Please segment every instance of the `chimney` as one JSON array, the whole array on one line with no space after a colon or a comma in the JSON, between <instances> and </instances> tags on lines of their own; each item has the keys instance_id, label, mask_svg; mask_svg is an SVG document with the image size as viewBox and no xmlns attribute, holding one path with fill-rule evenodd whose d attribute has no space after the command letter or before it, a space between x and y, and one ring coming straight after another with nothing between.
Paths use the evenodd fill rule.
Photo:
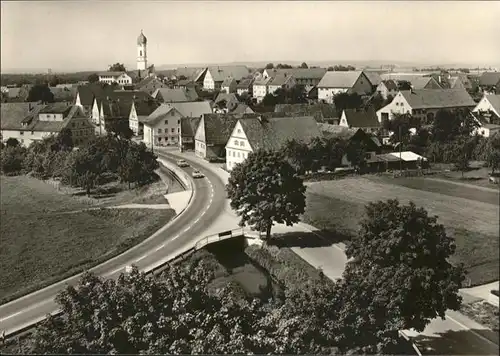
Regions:
<instances>
[{"instance_id":1,"label":"chimney","mask_svg":"<svg viewBox=\"0 0 500 356\"><path fill-rule=\"evenodd\" d=\"M29 104L29 110L30 112L33 108L32 107L31 101Z\"/></svg>"}]
</instances>

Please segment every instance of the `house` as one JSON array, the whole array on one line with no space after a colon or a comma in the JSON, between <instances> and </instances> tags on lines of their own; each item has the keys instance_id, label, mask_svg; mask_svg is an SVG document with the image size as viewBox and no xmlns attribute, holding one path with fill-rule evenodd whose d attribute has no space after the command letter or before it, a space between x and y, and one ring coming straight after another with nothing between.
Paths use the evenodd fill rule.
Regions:
<instances>
[{"instance_id":1,"label":"house","mask_svg":"<svg viewBox=\"0 0 500 356\"><path fill-rule=\"evenodd\" d=\"M78 146L94 136L94 128L85 115L81 107L64 103L54 103L49 105L33 103L3 103L1 105L1 126L2 140L6 141L10 138L15 138L23 145L27 147L33 142L41 140L51 135L57 135L62 129L67 128L71 130L74 144Z\"/></svg>"},{"instance_id":2,"label":"house","mask_svg":"<svg viewBox=\"0 0 500 356\"><path fill-rule=\"evenodd\" d=\"M333 104L319 103L314 104L277 104L275 107L275 113L284 114L289 114L292 116L310 116L314 117L317 122L328 122L333 124L336 120L337 123L339 120L336 108Z\"/></svg>"},{"instance_id":3,"label":"house","mask_svg":"<svg viewBox=\"0 0 500 356\"><path fill-rule=\"evenodd\" d=\"M472 82L465 73L458 73L448 78L449 85L451 89L460 89L462 88L467 90L468 91L473 91L475 87Z\"/></svg>"},{"instance_id":4,"label":"house","mask_svg":"<svg viewBox=\"0 0 500 356\"><path fill-rule=\"evenodd\" d=\"M107 71L109 72L104 72L98 73L99 78L99 82L110 84L116 83L120 85L132 85L132 78L125 72L115 72Z\"/></svg>"},{"instance_id":5,"label":"house","mask_svg":"<svg viewBox=\"0 0 500 356\"><path fill-rule=\"evenodd\" d=\"M180 88L176 89L166 88L158 88L151 96L161 102L167 103L180 102L190 102L197 101L199 97L195 89L189 88Z\"/></svg>"},{"instance_id":6,"label":"house","mask_svg":"<svg viewBox=\"0 0 500 356\"><path fill-rule=\"evenodd\" d=\"M374 132L381 127L377 117L376 112L372 109L365 110L359 109L345 109L342 113L340 120L339 125L348 128L361 129L366 132Z\"/></svg>"},{"instance_id":7,"label":"house","mask_svg":"<svg viewBox=\"0 0 500 356\"><path fill-rule=\"evenodd\" d=\"M195 133L195 154L200 157L210 161L213 160L222 159L225 155L225 146L238 120L238 118L232 115L224 114L205 114L202 117Z\"/></svg>"},{"instance_id":8,"label":"house","mask_svg":"<svg viewBox=\"0 0 500 356\"><path fill-rule=\"evenodd\" d=\"M484 93L484 91L491 93L500 93L500 72L484 72L479 78L479 85L481 89Z\"/></svg>"},{"instance_id":9,"label":"house","mask_svg":"<svg viewBox=\"0 0 500 356\"><path fill-rule=\"evenodd\" d=\"M203 81L203 88L206 90L213 90L220 89L222 84L226 78L231 77L237 82L238 82L245 78L250 74L250 70L245 66L211 66L206 69Z\"/></svg>"},{"instance_id":10,"label":"house","mask_svg":"<svg viewBox=\"0 0 500 356\"><path fill-rule=\"evenodd\" d=\"M27 84L25 84L20 87L8 87L6 92L3 92L6 94L6 98L8 102L22 102L27 100L29 95L29 93L33 85Z\"/></svg>"},{"instance_id":11,"label":"house","mask_svg":"<svg viewBox=\"0 0 500 356\"><path fill-rule=\"evenodd\" d=\"M246 93L250 95L252 94L253 83L253 79L251 78L245 78L247 79L243 79L237 84L236 89L237 94L240 96Z\"/></svg>"},{"instance_id":12,"label":"house","mask_svg":"<svg viewBox=\"0 0 500 356\"><path fill-rule=\"evenodd\" d=\"M190 89L194 90L196 86L195 82L193 80L187 79L182 79L175 82L175 84L173 86L174 89Z\"/></svg>"},{"instance_id":13,"label":"house","mask_svg":"<svg viewBox=\"0 0 500 356\"><path fill-rule=\"evenodd\" d=\"M144 79L135 85L135 89L141 91L143 91L150 95L151 95L158 89L167 87L160 79L155 76L151 76Z\"/></svg>"},{"instance_id":14,"label":"house","mask_svg":"<svg viewBox=\"0 0 500 356\"><path fill-rule=\"evenodd\" d=\"M424 89L443 89L436 80L432 77L416 77L410 81L412 88L417 90Z\"/></svg>"},{"instance_id":15,"label":"house","mask_svg":"<svg viewBox=\"0 0 500 356\"><path fill-rule=\"evenodd\" d=\"M283 117L267 118L259 116L251 118L242 118L237 121L229 137L225 146L226 154L226 167L228 171L232 171L236 164L242 163L248 156L248 154L260 149L278 151L283 149L288 140L293 140L308 143L313 139L317 137L321 137L321 133L315 120L313 117Z\"/></svg>"},{"instance_id":16,"label":"house","mask_svg":"<svg viewBox=\"0 0 500 356\"><path fill-rule=\"evenodd\" d=\"M237 83L235 79L233 77L229 77L225 79L224 80L221 85L221 92L229 93L233 93L236 92Z\"/></svg>"},{"instance_id":17,"label":"house","mask_svg":"<svg viewBox=\"0 0 500 356\"><path fill-rule=\"evenodd\" d=\"M195 102L184 102L168 103L173 107L177 109L182 115L182 117L196 117L200 118L203 114L209 114L213 112L212 104L207 101L199 101Z\"/></svg>"},{"instance_id":18,"label":"house","mask_svg":"<svg viewBox=\"0 0 500 356\"><path fill-rule=\"evenodd\" d=\"M309 85L314 86L318 85L323 77L327 70L324 68L290 68L288 69L265 69L262 74L263 78L274 77L281 75L288 75L293 76L297 85L302 85L304 86Z\"/></svg>"},{"instance_id":19,"label":"house","mask_svg":"<svg viewBox=\"0 0 500 356\"><path fill-rule=\"evenodd\" d=\"M268 86L272 79L271 77L267 77L269 78L259 80L255 80L253 84L253 97L258 103L262 102L263 98L268 94Z\"/></svg>"},{"instance_id":20,"label":"house","mask_svg":"<svg viewBox=\"0 0 500 356\"><path fill-rule=\"evenodd\" d=\"M207 68L195 67L179 67L174 71L174 75L170 79L177 81L184 80L188 80L202 85L205 74L206 74Z\"/></svg>"},{"instance_id":21,"label":"house","mask_svg":"<svg viewBox=\"0 0 500 356\"><path fill-rule=\"evenodd\" d=\"M254 111L247 105L243 103L238 103L234 108L234 109L228 111L228 113L236 115L250 114L254 114Z\"/></svg>"},{"instance_id":22,"label":"house","mask_svg":"<svg viewBox=\"0 0 500 356\"><path fill-rule=\"evenodd\" d=\"M340 93L355 93L362 95L370 94L372 90L372 86L365 74L361 71L327 71L318 85L318 100L324 101L328 103L333 103L334 96Z\"/></svg>"},{"instance_id":23,"label":"house","mask_svg":"<svg viewBox=\"0 0 500 356\"><path fill-rule=\"evenodd\" d=\"M377 87L381 84L382 80L382 79L378 73L373 71L366 71L362 72L364 73L370 82L372 86L372 91L375 91Z\"/></svg>"},{"instance_id":24,"label":"house","mask_svg":"<svg viewBox=\"0 0 500 356\"><path fill-rule=\"evenodd\" d=\"M315 86L306 86L305 89L307 99L312 103L316 102L318 98L318 88Z\"/></svg>"},{"instance_id":25,"label":"house","mask_svg":"<svg viewBox=\"0 0 500 356\"><path fill-rule=\"evenodd\" d=\"M214 102L214 113L226 113L231 110L233 110L238 106L239 102L239 101L234 93L230 93L220 92Z\"/></svg>"},{"instance_id":26,"label":"house","mask_svg":"<svg viewBox=\"0 0 500 356\"><path fill-rule=\"evenodd\" d=\"M296 81L294 77L285 73L286 74L279 74L272 78L270 82L268 84L268 94L273 94L279 89L283 89L288 90L295 86L296 85Z\"/></svg>"},{"instance_id":27,"label":"house","mask_svg":"<svg viewBox=\"0 0 500 356\"><path fill-rule=\"evenodd\" d=\"M492 95L494 94L485 94L476 106L472 111L476 116L480 115L487 123L494 124L500 124L500 94Z\"/></svg>"},{"instance_id":28,"label":"house","mask_svg":"<svg viewBox=\"0 0 500 356\"><path fill-rule=\"evenodd\" d=\"M144 129L144 123L147 119L160 105L160 103L154 100L139 100L135 99L137 100L132 101L129 115L128 119L129 127L134 133L136 135L143 137Z\"/></svg>"},{"instance_id":29,"label":"house","mask_svg":"<svg viewBox=\"0 0 500 356\"><path fill-rule=\"evenodd\" d=\"M428 122L432 121L437 112L442 109L446 109L450 110L466 108L472 110L476 105L474 101L468 93L462 89L423 89L417 90L399 91L391 103L377 111L377 115L379 122L386 120L392 120L395 113L400 114L409 114L424 121Z\"/></svg>"},{"instance_id":30,"label":"house","mask_svg":"<svg viewBox=\"0 0 500 356\"><path fill-rule=\"evenodd\" d=\"M147 146L152 145L156 146L171 145L179 145L179 139L182 113L170 104L163 103L152 113L143 121L144 127L143 141Z\"/></svg>"},{"instance_id":31,"label":"house","mask_svg":"<svg viewBox=\"0 0 500 356\"><path fill-rule=\"evenodd\" d=\"M389 96L394 97L398 92L398 85L394 80L390 79L388 80L384 80L377 86L376 91L379 94L386 100Z\"/></svg>"},{"instance_id":32,"label":"house","mask_svg":"<svg viewBox=\"0 0 500 356\"><path fill-rule=\"evenodd\" d=\"M195 136L196 130L202 118L196 118L182 117L181 120L179 138L179 143L180 151L190 150L194 151L195 147Z\"/></svg>"},{"instance_id":33,"label":"house","mask_svg":"<svg viewBox=\"0 0 500 356\"><path fill-rule=\"evenodd\" d=\"M108 94L114 90L114 88L110 86L103 88L100 84L94 83L95 84L90 84L78 86L75 98L75 105L81 106L86 114L90 117L94 103L94 99L100 99L105 98Z\"/></svg>"}]
</instances>

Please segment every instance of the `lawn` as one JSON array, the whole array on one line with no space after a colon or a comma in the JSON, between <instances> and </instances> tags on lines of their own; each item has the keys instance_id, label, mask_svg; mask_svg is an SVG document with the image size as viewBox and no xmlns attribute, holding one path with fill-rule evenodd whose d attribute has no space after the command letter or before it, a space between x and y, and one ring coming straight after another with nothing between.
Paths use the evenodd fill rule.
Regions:
<instances>
[{"instance_id":1,"label":"lawn","mask_svg":"<svg viewBox=\"0 0 500 356\"><path fill-rule=\"evenodd\" d=\"M149 236L170 220L176 213L172 210L127 209L119 210L107 209L79 211L89 206L67 195L59 193L50 185L32 178L22 177L1 177L1 220L0 235L1 239L0 258L2 262L2 272L0 276L0 303L4 302L79 272L122 252Z\"/></svg>"},{"instance_id":2,"label":"lawn","mask_svg":"<svg viewBox=\"0 0 500 356\"><path fill-rule=\"evenodd\" d=\"M307 206L303 221L332 234L351 235L359 230L359 220L364 217L364 207L368 202L393 198L399 199L401 203L408 203L411 199L418 206L426 208L430 214L438 215L438 221L444 224L449 234L455 237L457 248L456 254L452 258L452 262L463 262L468 271L468 277L472 286L498 280L499 275L498 271L499 267L498 236L499 227L498 216L499 206L450 194L456 187L451 187L446 190L447 194L428 191L437 187L426 190L413 189L390 182L375 181L371 178L357 178L320 182L308 184L307 195ZM467 194L462 192L456 195Z\"/></svg>"}]
</instances>

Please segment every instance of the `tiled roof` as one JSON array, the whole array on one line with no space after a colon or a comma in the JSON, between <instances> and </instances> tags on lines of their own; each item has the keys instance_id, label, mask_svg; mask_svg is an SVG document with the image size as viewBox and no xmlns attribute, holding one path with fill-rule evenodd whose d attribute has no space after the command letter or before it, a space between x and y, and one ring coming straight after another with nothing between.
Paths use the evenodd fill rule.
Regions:
<instances>
[{"instance_id":1,"label":"tiled roof","mask_svg":"<svg viewBox=\"0 0 500 356\"><path fill-rule=\"evenodd\" d=\"M377 86L382 82L382 78L380 76L377 72L369 71L364 71L364 75L365 74L372 85L373 86Z\"/></svg>"},{"instance_id":2,"label":"tiled roof","mask_svg":"<svg viewBox=\"0 0 500 356\"><path fill-rule=\"evenodd\" d=\"M99 76L110 76L117 77L123 74L127 74L126 72L116 71L107 71L103 72L99 72L98 75Z\"/></svg>"},{"instance_id":3,"label":"tiled roof","mask_svg":"<svg viewBox=\"0 0 500 356\"><path fill-rule=\"evenodd\" d=\"M237 84L237 89L248 89L252 86L253 82L253 79L249 78L248 79L244 79L240 81L241 82Z\"/></svg>"},{"instance_id":4,"label":"tiled roof","mask_svg":"<svg viewBox=\"0 0 500 356\"><path fill-rule=\"evenodd\" d=\"M393 80L385 80L383 81L382 81L388 90L394 90L392 91L398 90L398 86L396 82Z\"/></svg>"},{"instance_id":5,"label":"tiled roof","mask_svg":"<svg viewBox=\"0 0 500 356\"><path fill-rule=\"evenodd\" d=\"M321 103L311 105L309 104L279 104L275 106L275 113L293 113L297 116L314 116L317 121L322 121L319 119L332 119L338 117L335 105L331 104Z\"/></svg>"},{"instance_id":6,"label":"tiled roof","mask_svg":"<svg viewBox=\"0 0 500 356\"><path fill-rule=\"evenodd\" d=\"M204 114L203 118L205 129L205 141L207 145L225 145L227 142L238 120L238 118L232 115L222 114Z\"/></svg>"},{"instance_id":7,"label":"tiled roof","mask_svg":"<svg viewBox=\"0 0 500 356\"><path fill-rule=\"evenodd\" d=\"M184 117L200 117L204 114L212 113L212 108L209 102L205 101L200 101L198 102L188 102L170 103L169 105L173 107L179 111Z\"/></svg>"},{"instance_id":8,"label":"tiled roof","mask_svg":"<svg viewBox=\"0 0 500 356\"><path fill-rule=\"evenodd\" d=\"M102 97L97 99L99 108L102 105L104 115L111 118L113 117L118 118L120 117L125 118L129 118L132 102L138 103L137 109L142 112L146 105L154 106L156 101L154 98L147 93L142 91L132 91L116 90L109 93L103 98ZM138 111L137 115L141 115Z\"/></svg>"},{"instance_id":9,"label":"tiled roof","mask_svg":"<svg viewBox=\"0 0 500 356\"><path fill-rule=\"evenodd\" d=\"M196 101L198 98L196 91L192 89L182 88L173 89L169 88L158 88L153 95L154 97L161 101L166 103L175 102L187 102Z\"/></svg>"},{"instance_id":10,"label":"tiled roof","mask_svg":"<svg viewBox=\"0 0 500 356\"><path fill-rule=\"evenodd\" d=\"M233 114L239 114L254 113L254 111L247 105L243 103L238 103L236 107L230 112Z\"/></svg>"},{"instance_id":11,"label":"tiled roof","mask_svg":"<svg viewBox=\"0 0 500 356\"><path fill-rule=\"evenodd\" d=\"M500 114L500 94L493 95L489 94L491 95L486 95L486 99L490 102L491 106L495 109L496 112Z\"/></svg>"},{"instance_id":12,"label":"tiled roof","mask_svg":"<svg viewBox=\"0 0 500 356\"><path fill-rule=\"evenodd\" d=\"M269 85L272 80L272 77L269 77L265 79L263 78L255 80L253 84L255 86L265 85Z\"/></svg>"},{"instance_id":13,"label":"tiled roof","mask_svg":"<svg viewBox=\"0 0 500 356\"><path fill-rule=\"evenodd\" d=\"M163 103L155 109L148 117L142 120L142 122L149 124L154 123L159 119L172 110L174 110L173 106L169 104Z\"/></svg>"},{"instance_id":14,"label":"tiled roof","mask_svg":"<svg viewBox=\"0 0 500 356\"><path fill-rule=\"evenodd\" d=\"M137 115L140 116L148 116L152 113L158 108L160 104L156 101L150 100L135 100L134 103Z\"/></svg>"},{"instance_id":15,"label":"tiled roof","mask_svg":"<svg viewBox=\"0 0 500 356\"><path fill-rule=\"evenodd\" d=\"M448 79L449 84L451 89L465 89L465 86L462 81L460 77L452 77Z\"/></svg>"},{"instance_id":16,"label":"tiled roof","mask_svg":"<svg viewBox=\"0 0 500 356\"><path fill-rule=\"evenodd\" d=\"M347 120L348 126L356 128L368 128L379 127L380 125L375 111L371 109L367 110L345 109L344 112Z\"/></svg>"},{"instance_id":17,"label":"tiled roof","mask_svg":"<svg viewBox=\"0 0 500 356\"><path fill-rule=\"evenodd\" d=\"M196 130L200 121L201 121L201 118L193 118L183 117L185 118L181 118L181 134L182 136L193 137L195 136Z\"/></svg>"},{"instance_id":18,"label":"tiled roof","mask_svg":"<svg viewBox=\"0 0 500 356\"><path fill-rule=\"evenodd\" d=\"M355 83L358 79L362 73L362 71L330 71L325 73L325 74L319 83L317 88L352 88Z\"/></svg>"},{"instance_id":19,"label":"tiled roof","mask_svg":"<svg viewBox=\"0 0 500 356\"><path fill-rule=\"evenodd\" d=\"M215 82L220 82L224 81L228 77L233 77L236 81L240 81L241 79L246 77L250 74L250 70L245 66L211 66L207 68Z\"/></svg>"},{"instance_id":20,"label":"tiled roof","mask_svg":"<svg viewBox=\"0 0 500 356\"><path fill-rule=\"evenodd\" d=\"M185 67L184 68L180 67L175 70L175 75L177 78L181 76L185 76L188 79L195 81L203 74L206 68Z\"/></svg>"},{"instance_id":21,"label":"tiled roof","mask_svg":"<svg viewBox=\"0 0 500 356\"><path fill-rule=\"evenodd\" d=\"M286 74L291 75L298 80L303 79L313 79L320 80L324 75L328 71L324 68L291 68L287 69L273 69L267 70L270 76L273 76Z\"/></svg>"},{"instance_id":22,"label":"tiled roof","mask_svg":"<svg viewBox=\"0 0 500 356\"><path fill-rule=\"evenodd\" d=\"M286 142L293 139L299 141L306 142L310 142L313 138L322 136L318 126L314 118L310 116L304 117L285 117L261 119L257 118L247 118L239 119L245 134L253 150L263 149L268 150L278 150L282 149Z\"/></svg>"},{"instance_id":23,"label":"tiled roof","mask_svg":"<svg viewBox=\"0 0 500 356\"><path fill-rule=\"evenodd\" d=\"M235 94L233 93L225 93L221 92L221 94L220 92L215 100L215 104L217 104L222 101L224 100L227 102L225 103L234 102L238 103L239 102Z\"/></svg>"},{"instance_id":24,"label":"tiled roof","mask_svg":"<svg viewBox=\"0 0 500 356\"><path fill-rule=\"evenodd\" d=\"M479 84L482 86L495 86L499 84L500 82L500 72L483 72L479 79Z\"/></svg>"},{"instance_id":25,"label":"tiled roof","mask_svg":"<svg viewBox=\"0 0 500 356\"><path fill-rule=\"evenodd\" d=\"M429 82L434 82L434 85L436 85L440 88L439 84L435 81L433 77L416 77L418 78L413 78L410 83L414 89L425 89L427 88L425 87L431 83ZM431 89L432 88L428 88L426 89Z\"/></svg>"},{"instance_id":26,"label":"tiled roof","mask_svg":"<svg viewBox=\"0 0 500 356\"><path fill-rule=\"evenodd\" d=\"M423 73L418 74L412 73L385 73L380 75L381 79L383 80L387 80L391 79L397 81L407 81L411 82L417 78L421 78L425 76L427 74Z\"/></svg>"},{"instance_id":27,"label":"tiled roof","mask_svg":"<svg viewBox=\"0 0 500 356\"><path fill-rule=\"evenodd\" d=\"M72 106L71 106L66 103L53 103L46 105L41 111L40 109L40 113L46 113L63 114L67 114L72 108Z\"/></svg>"},{"instance_id":28,"label":"tiled roof","mask_svg":"<svg viewBox=\"0 0 500 356\"><path fill-rule=\"evenodd\" d=\"M96 83L92 83L94 84L90 84L79 86L78 85L77 92L79 95L81 104L84 106L89 106L93 104L94 98L99 99L104 98L110 93L114 90L112 86L107 86L103 88L100 84Z\"/></svg>"},{"instance_id":29,"label":"tiled roof","mask_svg":"<svg viewBox=\"0 0 500 356\"><path fill-rule=\"evenodd\" d=\"M282 86L286 84L291 80L291 76L287 74L278 74L274 77L273 77L269 84L269 85L274 86Z\"/></svg>"},{"instance_id":30,"label":"tiled roof","mask_svg":"<svg viewBox=\"0 0 500 356\"><path fill-rule=\"evenodd\" d=\"M476 106L476 104L469 94L464 89L420 89L422 90L400 91L410 106L414 109L443 108L472 107Z\"/></svg>"},{"instance_id":31,"label":"tiled roof","mask_svg":"<svg viewBox=\"0 0 500 356\"><path fill-rule=\"evenodd\" d=\"M235 79L233 77L229 77L225 79L224 80L221 85L222 86L230 86L234 81L235 83Z\"/></svg>"},{"instance_id":32,"label":"tiled roof","mask_svg":"<svg viewBox=\"0 0 500 356\"><path fill-rule=\"evenodd\" d=\"M2 130L13 130L17 129L21 127L21 123L30 113L35 111L35 108L41 109L45 106L36 102L17 102L15 103L4 103L0 104L1 111L0 114L0 126Z\"/></svg>"},{"instance_id":33,"label":"tiled roof","mask_svg":"<svg viewBox=\"0 0 500 356\"><path fill-rule=\"evenodd\" d=\"M329 137L335 137L345 139L350 139L358 130L357 128L353 129L331 124L323 123L318 123L318 126L323 135Z\"/></svg>"}]
</instances>

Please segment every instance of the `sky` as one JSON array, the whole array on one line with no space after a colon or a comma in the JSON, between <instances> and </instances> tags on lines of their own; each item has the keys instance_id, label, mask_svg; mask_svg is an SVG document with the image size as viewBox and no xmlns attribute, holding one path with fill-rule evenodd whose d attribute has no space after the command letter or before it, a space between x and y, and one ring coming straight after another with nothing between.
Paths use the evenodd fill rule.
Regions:
<instances>
[{"instance_id":1,"label":"sky","mask_svg":"<svg viewBox=\"0 0 500 356\"><path fill-rule=\"evenodd\" d=\"M173 64L286 61L350 61L364 61L381 60L391 63L406 62L432 64L462 64L494 66L500 67L500 2L422 1L350 1L307 1L106 1L1 1L1 71L40 69L44 71L105 70L111 63L125 63L129 69L135 69L137 37L142 29L148 40L148 63L154 63L156 67Z\"/></svg>"}]
</instances>

